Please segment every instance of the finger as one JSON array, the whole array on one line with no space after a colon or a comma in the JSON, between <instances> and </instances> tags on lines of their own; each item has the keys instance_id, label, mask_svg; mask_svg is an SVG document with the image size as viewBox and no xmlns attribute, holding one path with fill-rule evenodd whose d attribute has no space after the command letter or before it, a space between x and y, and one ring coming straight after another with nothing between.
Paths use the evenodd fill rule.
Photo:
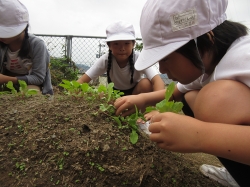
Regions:
<instances>
[{"instance_id":1,"label":"finger","mask_svg":"<svg viewBox=\"0 0 250 187\"><path fill-rule=\"evenodd\" d=\"M148 130L152 133L160 133L161 132L160 123L158 122L152 122L154 123L150 122L150 124L148 128ZM151 119L152 121L152 118Z\"/></svg>"},{"instance_id":2,"label":"finger","mask_svg":"<svg viewBox=\"0 0 250 187\"><path fill-rule=\"evenodd\" d=\"M157 113L157 114L151 116L150 120L151 122L152 123L161 121L162 117L162 114L161 113Z\"/></svg>"},{"instance_id":3,"label":"finger","mask_svg":"<svg viewBox=\"0 0 250 187\"><path fill-rule=\"evenodd\" d=\"M145 114L144 116L147 121L151 119L152 116L149 114Z\"/></svg>"},{"instance_id":4,"label":"finger","mask_svg":"<svg viewBox=\"0 0 250 187\"><path fill-rule=\"evenodd\" d=\"M117 104L116 106L118 107L114 107L116 108L116 110L115 114L118 115L119 115L123 112L125 112L125 111L128 107L126 103L122 103L118 106ZM121 100L121 102L122 102L122 101Z\"/></svg>"},{"instance_id":5,"label":"finger","mask_svg":"<svg viewBox=\"0 0 250 187\"><path fill-rule=\"evenodd\" d=\"M140 118L138 119L137 119L136 123L139 124L144 124L146 122L142 119Z\"/></svg>"},{"instance_id":6,"label":"finger","mask_svg":"<svg viewBox=\"0 0 250 187\"><path fill-rule=\"evenodd\" d=\"M114 105L115 108L119 108L125 101L123 98L119 98L115 100Z\"/></svg>"},{"instance_id":7,"label":"finger","mask_svg":"<svg viewBox=\"0 0 250 187\"><path fill-rule=\"evenodd\" d=\"M131 108L133 109L126 109L122 112L121 116L123 116L124 117L132 114L135 113L135 108Z\"/></svg>"},{"instance_id":8,"label":"finger","mask_svg":"<svg viewBox=\"0 0 250 187\"><path fill-rule=\"evenodd\" d=\"M161 143L164 141L161 140L160 133L151 133L149 136L150 140L157 143Z\"/></svg>"}]
</instances>

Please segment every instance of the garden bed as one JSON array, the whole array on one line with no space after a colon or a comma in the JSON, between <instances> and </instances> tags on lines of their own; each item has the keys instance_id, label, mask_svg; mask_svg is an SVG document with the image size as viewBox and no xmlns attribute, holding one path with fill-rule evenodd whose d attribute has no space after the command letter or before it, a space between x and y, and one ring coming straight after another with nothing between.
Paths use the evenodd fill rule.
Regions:
<instances>
[{"instance_id":1,"label":"garden bed","mask_svg":"<svg viewBox=\"0 0 250 187\"><path fill-rule=\"evenodd\" d=\"M217 163L214 157L207 157L202 154L183 154L171 152L157 148L154 143L150 141L147 135L140 131L138 141L135 145L130 142L130 130L125 128L121 130L112 118L99 110L100 100L88 101L83 98L74 98L58 92L53 99L49 97L38 95L27 98L22 98L11 95L0 95L0 179L2 187L16 186L35 186L39 187L50 186L93 186L102 187L139 186L143 187L198 186L220 186L219 184L203 176L198 169L200 164L207 160L207 164L212 161Z\"/></svg>"}]
</instances>

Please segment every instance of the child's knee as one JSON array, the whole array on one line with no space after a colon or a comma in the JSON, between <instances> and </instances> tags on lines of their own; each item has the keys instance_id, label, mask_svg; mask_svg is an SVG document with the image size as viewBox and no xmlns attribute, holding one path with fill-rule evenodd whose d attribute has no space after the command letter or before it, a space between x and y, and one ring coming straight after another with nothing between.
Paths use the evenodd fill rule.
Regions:
<instances>
[{"instance_id":1,"label":"child's knee","mask_svg":"<svg viewBox=\"0 0 250 187\"><path fill-rule=\"evenodd\" d=\"M142 78L144 79L141 79L139 83L138 83L136 87L139 92L142 93L151 92L153 90L151 81L147 78Z\"/></svg>"},{"instance_id":2,"label":"child's knee","mask_svg":"<svg viewBox=\"0 0 250 187\"><path fill-rule=\"evenodd\" d=\"M248 117L245 115L250 112L250 97L250 89L245 85L239 82L230 80L221 80L210 83L200 90L196 98L193 109L195 117L201 120L213 122L233 123L237 124L244 123L244 121L248 121ZM250 124L250 119L249 122Z\"/></svg>"}]
</instances>

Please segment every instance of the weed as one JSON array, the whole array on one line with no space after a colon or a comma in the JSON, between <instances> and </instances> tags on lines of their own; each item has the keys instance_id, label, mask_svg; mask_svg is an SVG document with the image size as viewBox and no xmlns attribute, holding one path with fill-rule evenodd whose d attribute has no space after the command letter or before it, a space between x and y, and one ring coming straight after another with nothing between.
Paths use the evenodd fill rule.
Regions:
<instances>
[{"instance_id":1,"label":"weed","mask_svg":"<svg viewBox=\"0 0 250 187\"><path fill-rule=\"evenodd\" d=\"M96 164L96 166L102 173L104 170L104 168L98 164Z\"/></svg>"},{"instance_id":2,"label":"weed","mask_svg":"<svg viewBox=\"0 0 250 187\"><path fill-rule=\"evenodd\" d=\"M60 170L63 170L64 163L64 159L62 158L58 160L57 164Z\"/></svg>"},{"instance_id":3,"label":"weed","mask_svg":"<svg viewBox=\"0 0 250 187\"><path fill-rule=\"evenodd\" d=\"M63 155L68 156L70 154L67 152L63 152Z\"/></svg>"},{"instance_id":4,"label":"weed","mask_svg":"<svg viewBox=\"0 0 250 187\"><path fill-rule=\"evenodd\" d=\"M25 163L22 162L22 163L17 162L16 164L16 168L17 168L22 171L25 169Z\"/></svg>"}]
</instances>

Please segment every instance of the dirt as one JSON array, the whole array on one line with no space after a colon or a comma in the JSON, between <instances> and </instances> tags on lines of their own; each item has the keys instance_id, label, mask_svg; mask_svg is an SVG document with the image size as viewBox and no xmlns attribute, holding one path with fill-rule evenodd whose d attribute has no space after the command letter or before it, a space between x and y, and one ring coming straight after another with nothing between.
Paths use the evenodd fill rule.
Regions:
<instances>
[{"instance_id":1,"label":"dirt","mask_svg":"<svg viewBox=\"0 0 250 187\"><path fill-rule=\"evenodd\" d=\"M0 95L0 183L1 187L26 187L35 186L40 187L57 186L74 187L72 186L91 187L118 187L122 186L137 187L162 187L181 186L185 187L190 186L201 187L210 186L221 186L220 184L203 176L199 171L199 166L204 163L209 164L220 165L219 161L214 156L203 154L187 154L175 153L157 148L144 132L139 132L139 138L137 144L132 144L129 139L130 129L120 129L114 120L109 116L99 110L100 100L89 101L82 98L76 99L57 92L53 98L40 95L27 98L22 98L10 95Z\"/></svg>"}]
</instances>

